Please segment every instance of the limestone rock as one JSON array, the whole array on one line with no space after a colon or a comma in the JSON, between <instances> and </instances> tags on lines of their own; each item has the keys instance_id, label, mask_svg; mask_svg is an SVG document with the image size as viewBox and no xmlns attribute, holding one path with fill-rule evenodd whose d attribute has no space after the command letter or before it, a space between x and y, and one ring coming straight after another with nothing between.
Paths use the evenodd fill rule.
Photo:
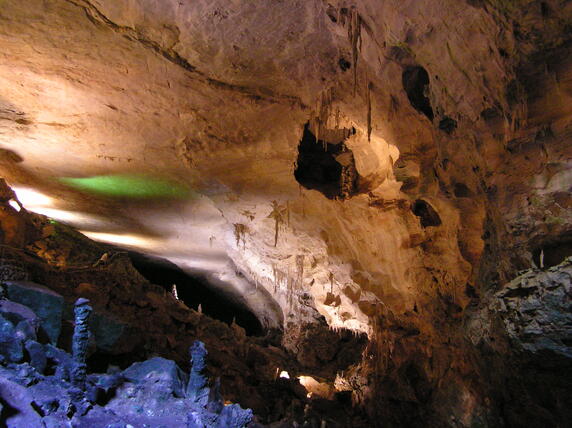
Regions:
<instances>
[{"instance_id":1,"label":"limestone rock","mask_svg":"<svg viewBox=\"0 0 572 428\"><path fill-rule=\"evenodd\" d=\"M330 380L336 377L352 393L352 403L367 409L369 419L384 426L565 425L570 380L563 368L569 360L568 288L556 272L535 272L502 290L522 269L555 267L571 254L572 219L570 131L572 127L572 2L556 0L409 0L282 0L260 5L248 0L96 0L2 0L0 24L0 169L28 210L48 213L56 222L53 228L38 224L40 238L26 248L63 269L47 269L31 261L29 273L0 264L0 276L21 279L22 273L65 294L80 283L91 283L108 296L97 301L123 325L136 326L143 343L130 354L160 352L183 361L191 340L207 337L214 371L232 370L233 375L221 378L222 386L263 406L269 374L289 364ZM210 286L251 310L270 337L238 341L230 329L200 316L171 311L162 294L101 255L104 251L88 251L88 241L71 237L58 223L67 222L101 240L160 255L188 269L203 269ZM3 204L1 241L20 248L26 235L15 206ZM111 183L170 184L161 196L142 200L139 185L120 194L100 191ZM116 339L121 328L111 324L103 336ZM472 311L485 306L487 313L468 323ZM182 197L171 197L179 186L186 188ZM273 410L280 419L286 412L277 405ZM289 352L270 352L281 343ZM18 260L28 258L27 252L15 251Z\"/></svg>"},{"instance_id":2,"label":"limestone rock","mask_svg":"<svg viewBox=\"0 0 572 428\"><path fill-rule=\"evenodd\" d=\"M566 359L572 366L572 303L570 299L572 292L572 259L568 258L562 263L544 271L536 270L530 270L517 277L503 288L496 296L499 301L498 311L503 320L507 332L515 346L538 357L540 363L549 365L561 359Z\"/></svg>"},{"instance_id":3,"label":"limestone rock","mask_svg":"<svg viewBox=\"0 0 572 428\"><path fill-rule=\"evenodd\" d=\"M141 363L135 363L123 372L123 377L127 380L136 384L146 382L150 380L159 383L170 393L177 397L185 397L185 386L187 382L187 375L179 368L175 362L160 357L156 357Z\"/></svg>"},{"instance_id":4,"label":"limestone rock","mask_svg":"<svg viewBox=\"0 0 572 428\"><path fill-rule=\"evenodd\" d=\"M11 300L26 306L33 310L40 320L40 326L47 335L51 343L57 343L61 329L64 300L62 296L44 286L32 282L20 281L8 281L3 284L5 284L7 297Z\"/></svg>"},{"instance_id":5,"label":"limestone rock","mask_svg":"<svg viewBox=\"0 0 572 428\"><path fill-rule=\"evenodd\" d=\"M1 347L0 354L7 362L20 362L23 358L23 344L21 339L18 339L14 325L7 319L0 315L0 341Z\"/></svg>"},{"instance_id":6,"label":"limestone rock","mask_svg":"<svg viewBox=\"0 0 572 428\"><path fill-rule=\"evenodd\" d=\"M0 341L2 345L0 347L0 353L7 361L14 362L21 362L24 358L25 342L36 339L36 335L39 325L39 321L36 315L28 308L24 306L10 301L2 300L0 303Z\"/></svg>"},{"instance_id":7,"label":"limestone rock","mask_svg":"<svg viewBox=\"0 0 572 428\"><path fill-rule=\"evenodd\" d=\"M195 341L190 349L191 363L191 371L188 384L186 390L186 397L190 399L193 402L203 407L207 404L210 393L210 389L208 386L208 380L205 373L206 365L206 358L208 353L203 342L199 341Z\"/></svg>"}]
</instances>

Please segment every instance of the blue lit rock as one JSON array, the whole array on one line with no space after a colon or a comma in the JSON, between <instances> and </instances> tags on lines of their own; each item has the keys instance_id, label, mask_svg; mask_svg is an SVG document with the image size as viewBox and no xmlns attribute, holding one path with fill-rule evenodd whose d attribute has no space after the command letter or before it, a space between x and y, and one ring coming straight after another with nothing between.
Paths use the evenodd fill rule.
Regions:
<instances>
[{"instance_id":1,"label":"blue lit rock","mask_svg":"<svg viewBox=\"0 0 572 428\"><path fill-rule=\"evenodd\" d=\"M60 335L62 318L64 301L63 297L57 293L41 285L32 282L24 281L9 281L4 283L8 299L26 306L30 308L39 317L41 327L46 334L52 344L56 344Z\"/></svg>"}]
</instances>

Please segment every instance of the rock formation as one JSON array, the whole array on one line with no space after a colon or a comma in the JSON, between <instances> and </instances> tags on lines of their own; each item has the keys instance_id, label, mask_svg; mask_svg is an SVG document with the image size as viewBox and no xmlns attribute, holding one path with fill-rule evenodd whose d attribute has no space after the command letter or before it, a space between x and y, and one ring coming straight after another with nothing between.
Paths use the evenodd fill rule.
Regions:
<instances>
[{"instance_id":1,"label":"rock formation","mask_svg":"<svg viewBox=\"0 0 572 428\"><path fill-rule=\"evenodd\" d=\"M220 377L222 395L252 410L260 423L309 424L332 426L564 426L570 417L569 258L572 254L572 147L572 2L565 0L286 0L260 3L244 0L52 0L1 0L0 11L0 177L0 275L7 298L34 311L1 325L10 332L0 353L42 367L38 346L50 342L52 355L71 349L73 301L87 297L93 307L87 367L102 371L159 356L187 365L189 347L197 339L207 344L209 379ZM147 280L133 253L163 261L149 270L170 264L180 270L174 299L171 278ZM302 376L313 378L314 391L306 390L297 381ZM29 293L31 300L13 300L11 292Z\"/></svg>"},{"instance_id":2,"label":"rock formation","mask_svg":"<svg viewBox=\"0 0 572 428\"><path fill-rule=\"evenodd\" d=\"M87 426L126 427L135 424L145 426L165 426L187 428L244 428L252 422L252 411L242 409L238 404L224 405L219 396L213 404L208 397L199 403L194 397L201 393L191 382L186 392L181 384L186 376L173 361L157 358L134 364L122 372L86 375L86 362L87 340L89 332L88 319L91 310L86 299L78 299L75 306L76 326L73 337L73 356L59 350L55 358L52 345L41 345L35 341L38 324L33 322L35 315L31 309L8 300L0 300L2 312L0 338L4 350L0 376L1 399L0 415L3 425L9 428L26 427L56 427ZM38 359L51 360L58 366L53 374L46 373L47 364L39 365ZM16 338L23 338L30 360L24 363L22 342L18 342ZM203 366L192 368L191 373L197 373L204 369L204 362L197 358L196 363ZM197 348L204 350L204 344L196 341L192 353L197 354ZM22 329L26 330L27 337L23 337Z\"/></svg>"}]
</instances>

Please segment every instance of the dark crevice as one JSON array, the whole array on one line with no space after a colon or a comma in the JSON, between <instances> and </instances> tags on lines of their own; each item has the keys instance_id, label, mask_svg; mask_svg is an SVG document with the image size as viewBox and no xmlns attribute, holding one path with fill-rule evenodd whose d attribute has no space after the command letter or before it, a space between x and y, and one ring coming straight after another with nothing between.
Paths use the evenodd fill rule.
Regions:
<instances>
[{"instance_id":1,"label":"dark crevice","mask_svg":"<svg viewBox=\"0 0 572 428\"><path fill-rule=\"evenodd\" d=\"M416 200L412 206L412 212L420 218L421 226L425 228L431 226L441 226L442 222L437 212L430 204L420 198L419 200Z\"/></svg>"},{"instance_id":2,"label":"dark crevice","mask_svg":"<svg viewBox=\"0 0 572 428\"><path fill-rule=\"evenodd\" d=\"M418 367L413 363L411 363L406 366L403 374L405 378L408 382L414 392L417 399L420 403L426 403L430 398L432 393L432 389L430 383L425 375L425 373L422 368Z\"/></svg>"},{"instance_id":3,"label":"dark crevice","mask_svg":"<svg viewBox=\"0 0 572 428\"><path fill-rule=\"evenodd\" d=\"M349 130L323 130L325 137L332 141L341 140L340 142L332 143L322 140L317 140L315 135L310 130L310 126L306 123L303 136L298 149L297 167L294 173L296 179L304 188L318 190L330 199L346 199L357 193L357 185L358 177L352 152L345 145L344 140L353 132Z\"/></svg>"},{"instance_id":4,"label":"dark crevice","mask_svg":"<svg viewBox=\"0 0 572 428\"><path fill-rule=\"evenodd\" d=\"M465 198L473 196L471 191L465 184L461 183L455 183L454 188L454 195L459 198Z\"/></svg>"},{"instance_id":5,"label":"dark crevice","mask_svg":"<svg viewBox=\"0 0 572 428\"><path fill-rule=\"evenodd\" d=\"M46 366L43 373L46 376L53 376L56 372L57 367L57 363L58 362L53 359L49 358L47 360Z\"/></svg>"},{"instance_id":6,"label":"dark crevice","mask_svg":"<svg viewBox=\"0 0 572 428\"><path fill-rule=\"evenodd\" d=\"M241 305L214 289L205 279L192 276L167 260L148 256L130 251L129 255L133 265L146 279L155 284L162 286L166 291L171 292L173 284L176 284L178 298L191 308L198 310L199 303L204 314L229 324L234 320L239 326L243 327L248 335L262 335L264 330L259 320L245 305Z\"/></svg>"},{"instance_id":7,"label":"dark crevice","mask_svg":"<svg viewBox=\"0 0 572 428\"><path fill-rule=\"evenodd\" d=\"M125 369L135 362L145 358L145 354L143 350L137 349L128 353L120 354L114 354L101 351L97 351L87 357L87 367L90 372L104 373L111 367L117 367L121 369Z\"/></svg>"},{"instance_id":8,"label":"dark crevice","mask_svg":"<svg viewBox=\"0 0 572 428\"><path fill-rule=\"evenodd\" d=\"M107 391L103 389L99 388L96 393L96 404L103 407L107 405L113 398L115 398L117 390L116 388L111 388Z\"/></svg>"},{"instance_id":9,"label":"dark crevice","mask_svg":"<svg viewBox=\"0 0 572 428\"><path fill-rule=\"evenodd\" d=\"M338 21L337 17L338 13L337 9L333 6L329 4L326 10L326 13L329 18L333 23L337 23Z\"/></svg>"},{"instance_id":10,"label":"dark crevice","mask_svg":"<svg viewBox=\"0 0 572 428\"><path fill-rule=\"evenodd\" d=\"M434 117L434 113L428 96L429 92L429 76L426 70L422 67L418 66L409 67L404 70L402 76L402 81L404 89L411 104L416 110L422 113L432 121Z\"/></svg>"},{"instance_id":11,"label":"dark crevice","mask_svg":"<svg viewBox=\"0 0 572 428\"><path fill-rule=\"evenodd\" d=\"M447 116L445 116L439 123L439 129L449 134L453 133L453 132L457 127L457 121Z\"/></svg>"},{"instance_id":12,"label":"dark crevice","mask_svg":"<svg viewBox=\"0 0 572 428\"><path fill-rule=\"evenodd\" d=\"M341 70L345 72L351 68L351 63L343 57L339 59L339 65Z\"/></svg>"},{"instance_id":13,"label":"dark crevice","mask_svg":"<svg viewBox=\"0 0 572 428\"><path fill-rule=\"evenodd\" d=\"M548 18L551 13L551 10L549 5L545 2L541 2L540 5L540 9L542 17L546 18L547 16Z\"/></svg>"}]
</instances>

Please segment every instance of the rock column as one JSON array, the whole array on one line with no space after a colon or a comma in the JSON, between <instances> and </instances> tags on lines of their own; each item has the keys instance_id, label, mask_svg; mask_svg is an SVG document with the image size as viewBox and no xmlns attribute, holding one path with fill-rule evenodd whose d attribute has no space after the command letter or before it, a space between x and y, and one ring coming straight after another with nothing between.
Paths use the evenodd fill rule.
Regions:
<instances>
[{"instance_id":1,"label":"rock column","mask_svg":"<svg viewBox=\"0 0 572 428\"><path fill-rule=\"evenodd\" d=\"M198 404L203 408L208 402L210 389L207 385L208 380L204 372L206 365L206 357L208 353L203 342L196 340L190 348L191 363L192 365L186 396L194 403Z\"/></svg>"},{"instance_id":2,"label":"rock column","mask_svg":"<svg viewBox=\"0 0 572 428\"><path fill-rule=\"evenodd\" d=\"M74 309L75 319L75 323L72 346L72 358L71 381L74 386L81 390L85 389L86 375L86 366L87 352L89 336L88 320L93 308L89 304L89 300L81 298L76 301Z\"/></svg>"}]
</instances>

